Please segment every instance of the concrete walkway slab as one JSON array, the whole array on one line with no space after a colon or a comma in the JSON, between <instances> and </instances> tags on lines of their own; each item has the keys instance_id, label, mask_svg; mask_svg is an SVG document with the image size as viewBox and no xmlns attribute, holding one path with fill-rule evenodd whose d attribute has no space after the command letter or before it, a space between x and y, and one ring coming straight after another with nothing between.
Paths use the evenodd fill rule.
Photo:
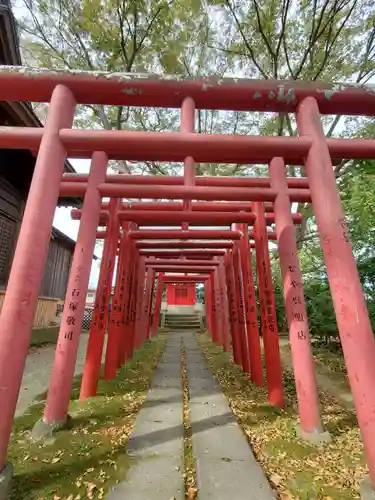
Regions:
<instances>
[{"instance_id":1,"label":"concrete walkway slab","mask_svg":"<svg viewBox=\"0 0 375 500\"><path fill-rule=\"evenodd\" d=\"M126 451L134 458L134 464L128 472L126 478L108 494L107 500L164 500L184 500L183 459L183 439L184 435L183 422L181 364L181 335L176 333L170 335L163 355L158 366L145 403L139 413Z\"/></svg>"},{"instance_id":2,"label":"concrete walkway slab","mask_svg":"<svg viewBox=\"0 0 375 500\"><path fill-rule=\"evenodd\" d=\"M193 450L196 459L197 469L197 484L200 500L273 500L277 497L271 488L261 467L256 460L244 434L238 424L218 383L214 378L199 347L193 334L186 331L182 336L184 345L190 397L189 403Z\"/></svg>"},{"instance_id":3,"label":"concrete walkway slab","mask_svg":"<svg viewBox=\"0 0 375 500\"><path fill-rule=\"evenodd\" d=\"M170 332L164 353L156 371L146 401L138 416L126 450L135 460L123 481L114 488L107 497L110 500L184 500L183 457L184 450L183 405L183 393L181 373L181 347L184 346L190 397L189 402L189 412L192 431L192 444L197 466L198 500L276 500L275 496L260 465L256 461L244 434L239 426L217 381L213 376L192 331Z\"/></svg>"}]
</instances>

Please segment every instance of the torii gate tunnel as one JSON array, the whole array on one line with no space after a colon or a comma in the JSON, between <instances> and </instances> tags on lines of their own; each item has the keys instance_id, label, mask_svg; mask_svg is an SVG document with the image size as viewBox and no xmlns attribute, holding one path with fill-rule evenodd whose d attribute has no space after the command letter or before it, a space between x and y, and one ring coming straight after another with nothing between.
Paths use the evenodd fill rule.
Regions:
<instances>
[{"instance_id":1,"label":"torii gate tunnel","mask_svg":"<svg viewBox=\"0 0 375 500\"><path fill-rule=\"evenodd\" d=\"M66 422L90 270L98 226L105 225L103 254L80 396L83 400L96 394L105 335L108 330L104 377L112 380L117 371L158 328L165 283L204 283L206 324L213 340L226 351L232 350L234 360L258 386L267 383L269 404L283 407L284 399L274 296L267 237L275 238L279 256L297 392L301 438L326 438L322 425L294 226L302 221L300 215L291 213L291 202L311 202L318 227L342 345L373 486L375 482L375 344L332 166L343 159L375 159L375 140L325 138L320 115L324 114L375 115L375 93L369 88L352 85L207 78L200 80L150 75L67 72L0 67L0 97L6 101L50 102L45 128L0 127L0 148L32 150L37 160L1 315L0 334L0 472L6 465L5 460L33 322L54 213L59 196L80 196L84 199L82 211L74 211L74 218L81 219L43 421L45 426ZM180 132L150 132L72 129L77 104L180 108ZM195 132L196 109L295 113L299 136L281 137L205 134ZM184 162L183 177L107 175L108 160ZM196 177L194 163L266 164L270 176L266 178ZM66 158L91 158L90 175L62 174ZM307 178L287 178L285 164L305 165ZM261 318L266 370L264 378L257 317ZM113 279L115 287L110 318L107 314ZM145 226L178 225L177 229L141 228ZM256 280L252 268L251 249L255 248ZM275 223L276 231L268 234L267 225ZM209 227L201 229L190 228L189 223ZM118 253L116 277L113 271ZM102 204L103 196L111 200Z\"/></svg>"}]
</instances>

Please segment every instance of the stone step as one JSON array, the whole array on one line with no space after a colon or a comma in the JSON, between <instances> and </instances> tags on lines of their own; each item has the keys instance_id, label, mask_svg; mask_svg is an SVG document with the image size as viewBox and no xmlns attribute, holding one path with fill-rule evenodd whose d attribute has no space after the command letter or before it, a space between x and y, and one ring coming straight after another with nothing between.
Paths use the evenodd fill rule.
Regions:
<instances>
[{"instance_id":1,"label":"stone step","mask_svg":"<svg viewBox=\"0 0 375 500\"><path fill-rule=\"evenodd\" d=\"M168 322L164 323L165 326L171 328L181 328L188 327L199 328L201 324L202 323L197 322L193 323L189 322L177 323L169 323Z\"/></svg>"},{"instance_id":2,"label":"stone step","mask_svg":"<svg viewBox=\"0 0 375 500\"><path fill-rule=\"evenodd\" d=\"M199 321L200 319L199 317L181 318L176 318L166 317L165 319L172 322L176 322L191 321Z\"/></svg>"},{"instance_id":3,"label":"stone step","mask_svg":"<svg viewBox=\"0 0 375 500\"><path fill-rule=\"evenodd\" d=\"M166 323L165 326L165 327L172 328L192 328L199 329L201 325L198 323L192 323L174 324L170 324Z\"/></svg>"},{"instance_id":4,"label":"stone step","mask_svg":"<svg viewBox=\"0 0 375 500\"><path fill-rule=\"evenodd\" d=\"M200 321L183 321L173 322L167 320L163 323L165 324L176 325L196 324L198 325L201 324Z\"/></svg>"},{"instance_id":5,"label":"stone step","mask_svg":"<svg viewBox=\"0 0 375 500\"><path fill-rule=\"evenodd\" d=\"M199 318L200 316L201 315L195 314L184 315L180 314L169 314L169 313L165 315L166 318L181 319Z\"/></svg>"},{"instance_id":6,"label":"stone step","mask_svg":"<svg viewBox=\"0 0 375 500\"><path fill-rule=\"evenodd\" d=\"M183 314L181 313L179 314L175 312L173 313L167 312L165 316L164 323L164 327L177 330L199 330L201 327L201 315L196 313L192 311L193 312Z\"/></svg>"},{"instance_id":7,"label":"stone step","mask_svg":"<svg viewBox=\"0 0 375 500\"><path fill-rule=\"evenodd\" d=\"M165 323L172 324L200 324L200 321L198 320L179 321L175 321L165 320Z\"/></svg>"},{"instance_id":8,"label":"stone step","mask_svg":"<svg viewBox=\"0 0 375 500\"><path fill-rule=\"evenodd\" d=\"M188 319L182 318L171 318L167 317L166 316L165 321L168 321L172 323L192 322L199 322L200 320L200 318L186 318Z\"/></svg>"}]
</instances>

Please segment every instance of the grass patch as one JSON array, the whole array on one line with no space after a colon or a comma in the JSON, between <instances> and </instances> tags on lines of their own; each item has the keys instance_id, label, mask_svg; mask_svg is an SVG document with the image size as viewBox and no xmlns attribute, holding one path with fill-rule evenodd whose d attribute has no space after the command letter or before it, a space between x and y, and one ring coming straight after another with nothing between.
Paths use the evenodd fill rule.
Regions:
<instances>
[{"instance_id":1,"label":"grass patch","mask_svg":"<svg viewBox=\"0 0 375 500\"><path fill-rule=\"evenodd\" d=\"M328 345L321 345L314 342L312 344L312 352L318 368L321 373L327 375L344 389L344 390L349 391L349 386L346 367L344 357L340 346L335 343L332 346Z\"/></svg>"},{"instance_id":2,"label":"grass patch","mask_svg":"<svg viewBox=\"0 0 375 500\"><path fill-rule=\"evenodd\" d=\"M73 428L59 432L50 442L34 443L29 440L30 432L35 422L40 418L45 403L37 404L29 408L28 413L16 419L13 429L8 458L15 467L15 473L10 500L59 500L102 499L113 484L123 479L133 460L126 454L126 445L136 416L146 397L150 381L165 344L166 335L161 334L149 341L135 353L135 357L119 370L115 381L100 380L96 397L83 402L78 401L80 382L80 376L75 378L70 410L73 420Z\"/></svg>"},{"instance_id":3,"label":"grass patch","mask_svg":"<svg viewBox=\"0 0 375 500\"><path fill-rule=\"evenodd\" d=\"M192 439L192 432L189 414L189 401L190 397L189 393L188 380L184 346L181 349L181 369L183 392L183 414L184 436L184 474L185 496L190 499L197 498L196 473L196 462L193 454Z\"/></svg>"},{"instance_id":4,"label":"grass patch","mask_svg":"<svg viewBox=\"0 0 375 500\"><path fill-rule=\"evenodd\" d=\"M328 392L334 397L340 398L348 402L346 406L350 409L354 407L350 395L350 389L345 362L340 345L336 343L325 345L316 342L312 342L312 351L315 362L316 374L318 385ZM288 369L292 367L292 361L290 345L286 344L279 346L283 360Z\"/></svg>"},{"instance_id":5,"label":"grass patch","mask_svg":"<svg viewBox=\"0 0 375 500\"><path fill-rule=\"evenodd\" d=\"M318 448L312 446L296 437L295 426L297 421L295 384L291 372L287 371L283 374L286 403L285 409L277 409L267 405L267 391L252 384L247 375L231 362L230 356L214 345L207 335L197 335L198 342L203 350L210 365L222 388L239 423L243 428L257 458L262 465L270 481L282 500L345 500L360 499L359 484L367 473L359 430L353 413L342 407L331 397L325 393L321 393L324 426L332 434L333 442Z\"/></svg>"}]
</instances>

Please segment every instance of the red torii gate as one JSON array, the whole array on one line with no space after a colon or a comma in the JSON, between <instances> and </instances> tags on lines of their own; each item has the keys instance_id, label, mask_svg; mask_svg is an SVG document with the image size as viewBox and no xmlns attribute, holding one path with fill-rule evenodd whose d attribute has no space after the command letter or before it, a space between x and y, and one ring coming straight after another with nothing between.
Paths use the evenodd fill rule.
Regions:
<instances>
[{"instance_id":1,"label":"red torii gate","mask_svg":"<svg viewBox=\"0 0 375 500\"><path fill-rule=\"evenodd\" d=\"M0 69L0 91L2 100L51 102L45 129L1 127L0 147L28 149L39 152L4 302L0 330L0 389L2 409L0 416L0 471L5 467L5 458L17 400L54 212L59 194L84 196L84 205L45 413L41 425L64 424L66 419L90 266L101 209L101 197L110 197L108 223L98 290L100 299L94 320L95 342L90 340L81 395L95 392L106 320L101 316L106 311L119 237L121 241L116 286L120 314L117 305L108 328L117 330L106 369L113 368L113 359L121 365L145 337L134 333L135 297L149 299L154 269L146 265L146 257L138 254L144 239L158 239L157 232L137 230L132 222L121 221L117 214L122 206L121 198L180 199L184 211L195 210L200 200L246 202L253 203L258 284L266 359L269 402L282 405L283 400L271 279L263 202L273 202L286 309L289 326L300 418L301 434L305 437L318 436L322 431L303 293L290 206L292 201L312 201L324 255L342 345L373 486L375 482L375 385L375 343L331 163L345 158L374 159L375 140L328 139L324 135L319 114L374 115L375 94L364 87L326 84L220 79L189 80L168 78L140 78L135 75L109 75L10 68ZM214 269L225 268L234 358L255 380L252 368L256 363L256 328L251 319L254 297L246 228L211 237L231 240L223 261L209 269L211 286L221 282ZM76 104L98 104L181 108L181 131L166 133L71 130ZM266 111L296 113L299 137L257 137L194 133L194 110L207 108L241 111ZM156 183L134 185L106 177L107 162L110 158L132 160L184 161L183 185ZM231 185L199 182L194 174L194 162L261 163L268 164L270 177L266 185L250 186L238 179ZM61 177L66 156L92 158L90 176L73 180ZM306 165L308 188L291 186L285 175L285 163ZM201 239L203 234L185 230L187 221L182 221L183 229L175 239ZM124 326L118 324L117 316L124 318ZM237 309L239 321L232 316Z\"/></svg>"},{"instance_id":2,"label":"red torii gate","mask_svg":"<svg viewBox=\"0 0 375 500\"><path fill-rule=\"evenodd\" d=\"M201 225L227 225L233 222L252 223L255 221L255 215L250 213L245 213L237 206L238 214L234 211L214 211L208 215L203 210L198 212L186 212L178 211L172 213L168 210L162 210L158 207L158 203L154 203L154 213L150 212L150 208L139 210L124 209L118 212L118 217L124 221L131 221L141 225L148 225L157 223L165 225L174 225L178 223L183 219L189 219L189 222ZM101 210L100 217L100 225L106 226L108 220L109 214L108 210ZM271 225L275 223L275 213L266 213L265 217L267 225ZM80 220L82 212L80 209L72 209L71 216L73 220ZM302 224L302 215L298 213L292 213L292 219L295 224ZM247 210L250 210L248 205Z\"/></svg>"},{"instance_id":3,"label":"red torii gate","mask_svg":"<svg viewBox=\"0 0 375 500\"><path fill-rule=\"evenodd\" d=\"M203 233L202 231L192 232L193 230L181 232L174 230L139 230L135 232L129 232L129 236L133 239L137 240L142 239L158 238L162 239L171 238L167 243L157 241L148 248L231 248L234 240L238 240L242 238L243 234L239 231L208 230ZM233 241L220 241L216 242L204 241L187 241L185 242L172 240L188 240L191 235L196 236L196 240L200 237L204 236L204 240L216 240L221 237L226 238L232 238ZM98 230L96 233L96 239L106 239L109 233L105 230ZM277 241L277 236L275 231L266 231L267 239ZM139 244L136 244L137 248L147 248L149 241L140 241ZM249 232L247 237L251 240L255 240L255 232ZM166 245L164 247L159 245Z\"/></svg>"}]
</instances>

